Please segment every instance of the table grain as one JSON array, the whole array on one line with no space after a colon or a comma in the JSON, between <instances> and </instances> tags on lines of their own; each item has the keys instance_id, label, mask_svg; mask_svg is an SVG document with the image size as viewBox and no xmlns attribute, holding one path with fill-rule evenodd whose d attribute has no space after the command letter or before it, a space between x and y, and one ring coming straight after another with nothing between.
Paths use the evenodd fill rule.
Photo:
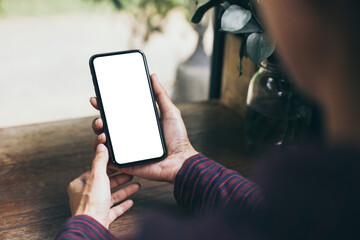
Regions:
<instances>
[{"instance_id":1,"label":"table grain","mask_svg":"<svg viewBox=\"0 0 360 240\"><path fill-rule=\"evenodd\" d=\"M64 223L70 216L70 212L66 190L69 182L90 168L94 152L92 144L94 136L90 125L95 116L85 118L0 129L0 239L53 239ZM236 113L215 101L208 102L179 105L187 128L189 137L192 143L197 150L228 167L246 174L248 166L248 155L244 141L243 119ZM134 207L111 225L110 230L118 237L137 232L137 223L148 210L167 212L171 214L182 213L173 196L173 188L172 184L150 181L136 178L133 180L142 183L142 190L131 198L135 201Z\"/></svg>"}]
</instances>

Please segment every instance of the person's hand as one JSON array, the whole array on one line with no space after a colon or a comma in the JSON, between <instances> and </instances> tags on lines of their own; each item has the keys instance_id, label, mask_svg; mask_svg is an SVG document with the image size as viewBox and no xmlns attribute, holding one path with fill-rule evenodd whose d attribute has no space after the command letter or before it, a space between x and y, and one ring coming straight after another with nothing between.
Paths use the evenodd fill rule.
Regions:
<instances>
[{"instance_id":1,"label":"person's hand","mask_svg":"<svg viewBox=\"0 0 360 240\"><path fill-rule=\"evenodd\" d=\"M93 162L91 171L85 173L71 182L68 187L69 200L71 211L73 216L83 214L85 214L94 218L106 228L118 217L120 216L132 207L134 201L130 200L123 201L140 190L140 183L134 183L112 193L111 190L132 180L132 176L125 174L121 174L109 177L106 172L113 173L116 171L107 170L108 156L107 148L103 144L99 144ZM115 205L122 201L119 205Z\"/></svg>"},{"instance_id":2,"label":"person's hand","mask_svg":"<svg viewBox=\"0 0 360 240\"><path fill-rule=\"evenodd\" d=\"M167 93L162 87L155 74L151 74L151 78L155 97L160 109L161 121L168 154L166 158L162 161L150 164L118 169L111 165L109 168L115 169L124 173L153 180L162 181L173 183L178 172L186 159L196 154L197 153L192 146L189 141L186 129L179 110L171 101ZM102 119L98 118L93 121L92 127L97 136L94 142L94 146L100 143L106 143L106 137L103 131L103 124ZM97 99L94 97L89 100L94 108L98 109Z\"/></svg>"}]
</instances>

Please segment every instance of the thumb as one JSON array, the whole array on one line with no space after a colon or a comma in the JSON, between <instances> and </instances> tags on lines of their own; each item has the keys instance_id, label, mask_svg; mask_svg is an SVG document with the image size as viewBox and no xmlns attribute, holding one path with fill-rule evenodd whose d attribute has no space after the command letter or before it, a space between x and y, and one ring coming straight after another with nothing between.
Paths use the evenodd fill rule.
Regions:
<instances>
[{"instance_id":1,"label":"thumb","mask_svg":"<svg viewBox=\"0 0 360 240\"><path fill-rule=\"evenodd\" d=\"M92 167L92 171L98 171L106 173L108 160L109 159L108 152L107 148L103 144L99 144L96 149L96 153L93 162Z\"/></svg>"}]
</instances>

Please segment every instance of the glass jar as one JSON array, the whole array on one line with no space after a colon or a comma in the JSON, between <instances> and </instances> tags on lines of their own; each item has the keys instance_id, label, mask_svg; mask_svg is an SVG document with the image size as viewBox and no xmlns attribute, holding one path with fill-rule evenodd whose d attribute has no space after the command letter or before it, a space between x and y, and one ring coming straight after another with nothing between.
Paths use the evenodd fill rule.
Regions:
<instances>
[{"instance_id":1,"label":"glass jar","mask_svg":"<svg viewBox=\"0 0 360 240\"><path fill-rule=\"evenodd\" d=\"M276 63L272 63L268 61L264 61L261 65L259 69L251 79L248 91L247 102L247 106L245 118L245 131L248 144L252 147L256 149L267 147L273 145L291 145L304 142L308 134L308 129L310 128L312 111L312 107L296 92L283 69Z\"/></svg>"}]
</instances>

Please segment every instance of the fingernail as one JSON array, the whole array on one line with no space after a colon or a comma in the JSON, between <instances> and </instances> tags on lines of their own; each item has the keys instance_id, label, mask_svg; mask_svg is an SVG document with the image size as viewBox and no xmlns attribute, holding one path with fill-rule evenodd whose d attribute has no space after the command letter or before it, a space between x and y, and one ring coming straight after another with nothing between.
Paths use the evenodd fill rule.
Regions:
<instances>
[{"instance_id":1,"label":"fingernail","mask_svg":"<svg viewBox=\"0 0 360 240\"><path fill-rule=\"evenodd\" d=\"M99 144L97 148L97 152L104 152L105 150L105 146L103 144Z\"/></svg>"}]
</instances>

